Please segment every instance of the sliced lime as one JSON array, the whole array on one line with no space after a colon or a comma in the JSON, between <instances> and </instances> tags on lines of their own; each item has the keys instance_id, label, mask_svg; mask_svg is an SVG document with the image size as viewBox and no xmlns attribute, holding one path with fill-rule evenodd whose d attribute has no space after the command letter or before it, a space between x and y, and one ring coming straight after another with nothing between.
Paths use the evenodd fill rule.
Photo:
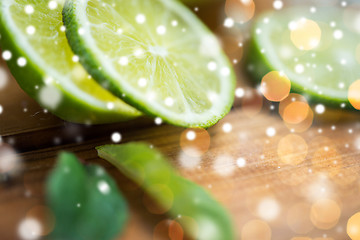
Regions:
<instances>
[{"instance_id":1,"label":"sliced lime","mask_svg":"<svg viewBox=\"0 0 360 240\"><path fill-rule=\"evenodd\" d=\"M80 60L87 70L105 87L128 103L153 116L160 117L167 122L176 125L188 127L208 127L214 124L227 114L232 106L234 95L235 76L228 60L223 53L216 38L199 20L194 14L177 0L117 0L85 0L83 1L67 1L64 8L64 22L67 29L67 36L74 52L80 56Z\"/></svg>"},{"instance_id":2,"label":"sliced lime","mask_svg":"<svg viewBox=\"0 0 360 240\"><path fill-rule=\"evenodd\" d=\"M329 106L346 108L351 106L348 101L348 90L351 84L360 77L360 69L358 59L360 54L355 52L358 47L360 28L355 28L351 26L359 15L355 14L349 14L348 10L333 8L293 8L270 12L261 15L254 26L252 46L249 56L248 70L260 81L269 71L276 71L283 72L290 79L292 91L303 94L311 102L322 103Z\"/></svg>"},{"instance_id":3,"label":"sliced lime","mask_svg":"<svg viewBox=\"0 0 360 240\"><path fill-rule=\"evenodd\" d=\"M89 77L68 45L62 20L62 6L56 1L1 0L0 5L0 23L2 55L4 59L8 60L8 64L13 74L24 91L38 101L42 106L65 120L83 123L104 123L125 120L139 116L139 112L121 101L99 86L93 79Z\"/></svg>"}]
</instances>

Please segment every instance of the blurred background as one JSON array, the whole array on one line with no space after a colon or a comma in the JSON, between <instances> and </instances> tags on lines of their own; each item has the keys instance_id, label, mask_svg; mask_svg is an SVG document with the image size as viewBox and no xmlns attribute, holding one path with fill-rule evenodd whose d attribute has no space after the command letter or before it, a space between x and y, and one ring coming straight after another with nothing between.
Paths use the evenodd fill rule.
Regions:
<instances>
[{"instance_id":1,"label":"blurred background","mask_svg":"<svg viewBox=\"0 0 360 240\"><path fill-rule=\"evenodd\" d=\"M250 240L290 240L350 239L347 234L347 223L350 217L360 211L360 166L358 161L360 154L360 123L357 115L353 114L345 120L340 115L347 115L340 110L330 111L324 116L313 116L294 126L280 117L278 111L282 107L268 102L260 93L245 70L252 24L257 15L269 9L279 11L290 6L305 6L309 8L319 6L356 6L357 1L319 0L263 1L257 0L216 0L188 1L188 5L211 29L219 38L237 73L238 83L234 108L230 114L214 127L207 130L192 130L154 123L153 119L143 118L124 123L96 126L86 126L64 122L42 109L22 91L10 74L3 60L0 61L0 239L46 239L56 222L50 210L45 204L43 187L48 173L53 166L56 155L62 149L73 151L86 162L100 163L110 172L129 201L131 212L131 220L123 235L117 239L142 239L184 239L178 234L169 234L169 219L140 188L121 175L116 169L97 157L95 146L112 142L111 136L115 133L122 133L122 142L137 141L148 141L167 155L181 174L209 190L230 212L237 232L237 239ZM188 131L196 131L196 140L190 140L186 137ZM353 227L360 227L360 222L358 218ZM291 97L302 98L298 94Z\"/></svg>"}]
</instances>

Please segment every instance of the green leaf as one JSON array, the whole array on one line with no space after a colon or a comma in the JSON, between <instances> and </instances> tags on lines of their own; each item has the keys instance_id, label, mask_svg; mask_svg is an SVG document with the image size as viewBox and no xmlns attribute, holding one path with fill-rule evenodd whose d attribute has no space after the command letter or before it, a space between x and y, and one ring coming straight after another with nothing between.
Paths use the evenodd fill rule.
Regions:
<instances>
[{"instance_id":1,"label":"green leaf","mask_svg":"<svg viewBox=\"0 0 360 240\"><path fill-rule=\"evenodd\" d=\"M74 154L64 152L59 155L57 166L50 175L47 184L47 190L46 192L48 204L51 208L56 218L56 224L51 239L60 240L109 240L113 239L120 233L124 226L128 217L128 211L126 203L123 197L117 188L116 184L101 166L91 165L83 167Z\"/></svg>"},{"instance_id":2,"label":"green leaf","mask_svg":"<svg viewBox=\"0 0 360 240\"><path fill-rule=\"evenodd\" d=\"M194 239L205 240L230 240L235 239L234 231L232 222L226 210L204 189L198 185L178 175L174 169L160 152L151 148L147 144L141 143L130 143L119 145L108 145L97 147L98 153L100 157L105 159L114 165L124 174L135 182L142 186L147 193L163 207L168 207L168 214L182 225L187 235ZM189 224L189 222L182 224L182 219L178 216L186 217L194 220L195 224Z\"/></svg>"}]
</instances>

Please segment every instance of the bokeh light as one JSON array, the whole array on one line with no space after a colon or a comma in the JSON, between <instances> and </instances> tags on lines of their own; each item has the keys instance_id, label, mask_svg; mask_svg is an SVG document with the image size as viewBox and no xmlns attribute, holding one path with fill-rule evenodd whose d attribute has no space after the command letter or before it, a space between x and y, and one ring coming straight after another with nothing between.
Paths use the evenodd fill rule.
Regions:
<instances>
[{"instance_id":1,"label":"bokeh light","mask_svg":"<svg viewBox=\"0 0 360 240\"><path fill-rule=\"evenodd\" d=\"M279 215L281 210L280 206L278 202L275 198L271 197L264 197L259 203L257 208L258 216L262 218L263 220L267 221L271 221L276 219Z\"/></svg>"},{"instance_id":2,"label":"bokeh light","mask_svg":"<svg viewBox=\"0 0 360 240\"><path fill-rule=\"evenodd\" d=\"M360 212L359 212L350 217L350 218L347 223L347 233L352 240L360 240Z\"/></svg>"},{"instance_id":3,"label":"bokeh light","mask_svg":"<svg viewBox=\"0 0 360 240\"><path fill-rule=\"evenodd\" d=\"M314 118L314 114L307 101L306 98L299 94L292 93L286 98L280 102L279 107L279 114L283 119L285 124L288 128L294 132L304 132L312 126Z\"/></svg>"},{"instance_id":4,"label":"bokeh light","mask_svg":"<svg viewBox=\"0 0 360 240\"><path fill-rule=\"evenodd\" d=\"M216 157L213 164L213 169L218 175L226 177L227 176L231 176L234 172L236 168L236 164L235 159L230 155L224 154Z\"/></svg>"},{"instance_id":5,"label":"bokeh light","mask_svg":"<svg viewBox=\"0 0 360 240\"><path fill-rule=\"evenodd\" d=\"M27 213L26 217L28 218L26 219L36 219L42 227L41 228L41 232L39 233L42 237L43 236L50 234L53 230L55 225L55 217L51 209L48 207L44 205L39 205L32 207Z\"/></svg>"},{"instance_id":6,"label":"bokeh light","mask_svg":"<svg viewBox=\"0 0 360 240\"><path fill-rule=\"evenodd\" d=\"M289 134L281 139L279 142L277 150L278 155L281 161L286 164L293 165L297 165L303 162L305 159L308 153L308 146L306 142L301 136L294 134Z\"/></svg>"},{"instance_id":7,"label":"bokeh light","mask_svg":"<svg viewBox=\"0 0 360 240\"><path fill-rule=\"evenodd\" d=\"M245 92L245 94L242 99L242 110L245 115L251 118L256 116L262 110L263 104L263 96L255 89L247 89Z\"/></svg>"},{"instance_id":8,"label":"bokeh light","mask_svg":"<svg viewBox=\"0 0 360 240\"><path fill-rule=\"evenodd\" d=\"M348 90L348 99L351 104L355 109L360 110L360 80L357 80L351 84Z\"/></svg>"},{"instance_id":9,"label":"bokeh light","mask_svg":"<svg viewBox=\"0 0 360 240\"><path fill-rule=\"evenodd\" d=\"M255 4L253 0L226 0L225 8L225 12L227 16L231 18L235 21L239 23L244 23L248 21L253 18L255 11Z\"/></svg>"},{"instance_id":10,"label":"bokeh light","mask_svg":"<svg viewBox=\"0 0 360 240\"><path fill-rule=\"evenodd\" d=\"M313 204L311 208L311 212L310 217L312 222L318 229L322 229L325 230L333 228L338 222L341 214L341 210L338 204L338 203L333 200L329 199L320 199Z\"/></svg>"},{"instance_id":11,"label":"bokeh light","mask_svg":"<svg viewBox=\"0 0 360 240\"><path fill-rule=\"evenodd\" d=\"M256 240L254 239L261 240L270 240L271 238L272 233L271 229L268 224L264 221L260 220L251 220L244 225L241 232L241 239L244 240Z\"/></svg>"},{"instance_id":12,"label":"bokeh light","mask_svg":"<svg viewBox=\"0 0 360 240\"><path fill-rule=\"evenodd\" d=\"M182 227L177 221L168 219L169 220L164 220L160 222L155 226L153 234L153 239L179 240L183 240L184 238L184 231Z\"/></svg>"},{"instance_id":13,"label":"bokeh light","mask_svg":"<svg viewBox=\"0 0 360 240\"><path fill-rule=\"evenodd\" d=\"M147 194L144 195L143 202L145 206L150 213L157 214L163 214L169 211L171 208L173 204L174 199L174 195L170 188L167 185L163 184L157 184L151 186L147 188ZM161 196L161 199L160 204L155 203L151 196Z\"/></svg>"},{"instance_id":14,"label":"bokeh light","mask_svg":"<svg viewBox=\"0 0 360 240\"><path fill-rule=\"evenodd\" d=\"M289 227L290 227L292 231L298 234L306 234L310 232L314 227L310 219L311 207L310 205L304 202L300 202L292 206L288 209L287 216L287 223Z\"/></svg>"},{"instance_id":15,"label":"bokeh light","mask_svg":"<svg viewBox=\"0 0 360 240\"><path fill-rule=\"evenodd\" d=\"M291 40L295 46L301 50L310 50L315 48L319 45L321 38L321 30L318 24L310 19L302 18L300 20L296 21L290 23L289 26L291 33L290 38L291 36Z\"/></svg>"},{"instance_id":16,"label":"bokeh light","mask_svg":"<svg viewBox=\"0 0 360 240\"><path fill-rule=\"evenodd\" d=\"M40 222L36 219L32 218L25 218L19 223L18 228L18 234L21 239L26 240L35 240L39 238L40 237L43 230L42 231L42 226Z\"/></svg>"},{"instance_id":17,"label":"bokeh light","mask_svg":"<svg viewBox=\"0 0 360 240\"><path fill-rule=\"evenodd\" d=\"M194 129L188 129L182 132L182 133L180 137L180 146L183 152L184 152L188 155L194 157L198 157L202 155L209 150L210 144L210 136L207 130L200 128L196 128Z\"/></svg>"},{"instance_id":18,"label":"bokeh light","mask_svg":"<svg viewBox=\"0 0 360 240\"><path fill-rule=\"evenodd\" d=\"M16 152L10 145L0 143L0 174L8 174L12 175L17 173L20 170L21 166L21 160L17 153Z\"/></svg>"},{"instance_id":19,"label":"bokeh light","mask_svg":"<svg viewBox=\"0 0 360 240\"><path fill-rule=\"evenodd\" d=\"M316 150L312 158L312 163L314 171L317 171L325 173L330 176L334 176L339 173L339 172L342 167L342 159L335 146L331 145L324 145Z\"/></svg>"},{"instance_id":20,"label":"bokeh light","mask_svg":"<svg viewBox=\"0 0 360 240\"><path fill-rule=\"evenodd\" d=\"M279 102L285 99L289 95L291 87L291 83L287 76L284 73L276 71L272 71L267 74L262 78L261 85L261 90L265 98L266 98L270 101L277 102Z\"/></svg>"}]
</instances>

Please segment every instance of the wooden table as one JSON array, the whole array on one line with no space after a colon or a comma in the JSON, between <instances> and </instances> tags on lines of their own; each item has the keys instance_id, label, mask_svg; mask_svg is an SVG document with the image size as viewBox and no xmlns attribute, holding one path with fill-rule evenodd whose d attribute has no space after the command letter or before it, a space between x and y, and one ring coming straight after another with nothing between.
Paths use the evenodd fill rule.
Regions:
<instances>
[{"instance_id":1,"label":"wooden table","mask_svg":"<svg viewBox=\"0 0 360 240\"><path fill-rule=\"evenodd\" d=\"M261 105L263 110L250 117L247 110L258 108L256 100L245 109L242 99L237 99L233 109L229 115L218 124L208 130L211 141L210 148L202 157L200 164L194 168L184 168L181 159L182 149L179 142L184 129L167 125L156 126L151 119L145 117L130 122L107 125L89 126L67 123L44 111L20 89L13 78L9 77L7 86L0 90L0 103L4 109L0 117L0 133L3 143L2 147L11 147L17 151L20 159L21 170L14 176L4 176L0 184L0 240L18 239L17 229L21 220L25 218L27 213L36 206L45 204L43 188L48 173L53 167L57 153L63 150L72 151L86 162L93 162L103 165L117 181L129 202L131 210L131 218L124 234L119 239L127 240L166 239L168 238L153 238L154 229L161 220L168 219L166 215L151 214L143 204L144 193L105 161L98 158L94 146L111 143L111 134L116 131L122 133L123 143L133 141L147 141L166 154L181 174L208 189L230 212L236 228L238 239L267 239L282 240L308 236L300 239L348 239L346 232L347 219L360 210L359 164L360 134L360 123L354 120L337 122L331 121L314 123L308 131L297 134L307 141L308 151L295 153L307 155L304 161L298 165L287 165L281 161L277 152L279 142L290 132L275 110L271 111L269 102ZM217 27L223 13L223 3L209 7L200 7L199 15L229 44L235 41L230 32L219 31ZM239 85L244 86L248 77L238 71ZM328 217L330 222L320 223L319 217L313 216L318 211L321 216ZM257 6L260 11L272 4L258 1ZM272 126L276 131L275 136L269 137L265 131ZM226 124L231 124L232 130L228 133L222 128ZM235 58L241 59L242 50L237 49ZM248 238L249 234L255 231L258 235L254 238ZM242 161L236 162L239 158L245 159L247 165L241 166ZM228 160L222 162L217 160L220 155ZM339 218L333 216L339 209L341 213ZM239 70L243 60L234 66ZM1 61L0 69L7 69ZM208 17L210 11L214 17ZM335 218L333 225L330 220ZM233 49L227 44L227 49ZM331 228L326 230L318 228Z\"/></svg>"}]
</instances>

